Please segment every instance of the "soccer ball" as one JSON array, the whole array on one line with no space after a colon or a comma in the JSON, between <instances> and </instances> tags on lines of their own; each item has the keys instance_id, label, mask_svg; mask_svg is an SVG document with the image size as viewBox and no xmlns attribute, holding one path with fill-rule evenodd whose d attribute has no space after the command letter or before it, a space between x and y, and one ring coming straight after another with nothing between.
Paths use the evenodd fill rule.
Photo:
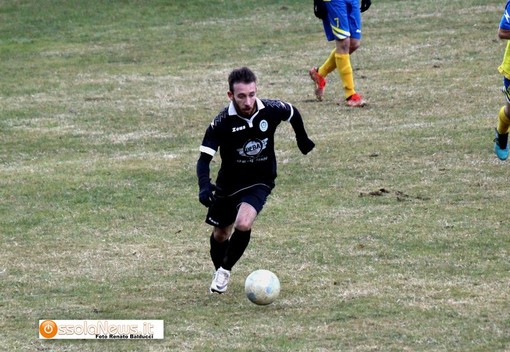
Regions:
<instances>
[{"instance_id":1,"label":"soccer ball","mask_svg":"<svg viewBox=\"0 0 510 352\"><path fill-rule=\"evenodd\" d=\"M254 271L248 275L245 281L245 292L248 299L252 302L258 305L267 305L273 302L278 296L280 292L280 283L278 277L272 272L268 270L261 269Z\"/></svg>"}]
</instances>

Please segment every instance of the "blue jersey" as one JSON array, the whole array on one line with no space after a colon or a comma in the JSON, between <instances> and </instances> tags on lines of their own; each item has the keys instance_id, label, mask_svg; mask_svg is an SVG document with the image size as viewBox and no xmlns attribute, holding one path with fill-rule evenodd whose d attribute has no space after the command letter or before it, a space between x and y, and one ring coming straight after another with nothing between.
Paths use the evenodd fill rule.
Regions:
<instances>
[{"instance_id":1,"label":"blue jersey","mask_svg":"<svg viewBox=\"0 0 510 352\"><path fill-rule=\"evenodd\" d=\"M508 1L505 7L505 10L500 22L499 28L506 30L510 30L510 1Z\"/></svg>"},{"instance_id":2,"label":"blue jersey","mask_svg":"<svg viewBox=\"0 0 510 352\"><path fill-rule=\"evenodd\" d=\"M503 75L508 79L510 79L510 41L507 41L507 45L505 51L502 63L498 68L499 72ZM510 30L510 1L508 1L505 7L505 10L500 22L499 28L505 30Z\"/></svg>"}]
</instances>

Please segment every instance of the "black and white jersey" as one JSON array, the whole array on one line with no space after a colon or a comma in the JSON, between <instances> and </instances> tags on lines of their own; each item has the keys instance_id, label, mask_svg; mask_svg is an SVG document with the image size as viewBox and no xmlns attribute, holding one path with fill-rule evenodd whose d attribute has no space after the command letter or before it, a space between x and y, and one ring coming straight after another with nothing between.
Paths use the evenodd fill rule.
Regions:
<instances>
[{"instance_id":1,"label":"black and white jersey","mask_svg":"<svg viewBox=\"0 0 510 352\"><path fill-rule=\"evenodd\" d=\"M273 189L275 179L277 175L277 165L274 147L274 135L279 124L283 121L290 121L295 112L291 104L278 100L260 99L256 98L257 110L250 118L245 118L238 115L233 102L218 114L207 129L199 151L214 156L219 149L221 160L221 166L216 181L216 186L227 195L257 184L264 184Z\"/></svg>"}]
</instances>

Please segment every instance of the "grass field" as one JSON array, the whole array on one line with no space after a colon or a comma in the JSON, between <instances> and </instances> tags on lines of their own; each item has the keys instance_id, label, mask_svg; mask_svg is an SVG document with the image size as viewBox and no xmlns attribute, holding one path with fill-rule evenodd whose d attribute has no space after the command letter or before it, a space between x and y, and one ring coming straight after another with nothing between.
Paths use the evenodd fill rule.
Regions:
<instances>
[{"instance_id":1,"label":"grass field","mask_svg":"<svg viewBox=\"0 0 510 352\"><path fill-rule=\"evenodd\" d=\"M313 15L310 0L145 0L91 1L33 0L0 0L0 350L14 351L510 351L510 295L508 162L499 162L492 151L497 112L504 102L498 70L506 44L495 37L505 1L489 0L376 0L363 17L363 46L351 57L358 90L368 99L368 107L353 110L337 105L342 91L337 74L329 75L325 102L315 102L308 69L323 62L333 45L325 41L320 23ZM300 109L316 149L306 157L297 150L290 125L283 125L277 134L278 184L255 225L248 250L233 271L228 293L220 296L207 294L213 268L208 255L210 228L204 223L205 209L198 203L195 166L204 129L227 101L226 78L231 69L244 65L251 67L259 76L259 96L287 100ZM38 339L38 319L164 319L166 339L155 341L79 341ZM244 297L244 277L259 267L276 272L283 286L276 303L259 308Z\"/></svg>"}]
</instances>

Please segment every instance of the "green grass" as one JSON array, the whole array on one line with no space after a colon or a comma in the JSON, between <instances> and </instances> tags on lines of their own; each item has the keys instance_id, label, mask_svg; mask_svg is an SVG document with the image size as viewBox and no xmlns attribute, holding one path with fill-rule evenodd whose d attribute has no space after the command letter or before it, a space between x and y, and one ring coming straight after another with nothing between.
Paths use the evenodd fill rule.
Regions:
<instances>
[{"instance_id":1,"label":"green grass","mask_svg":"<svg viewBox=\"0 0 510 352\"><path fill-rule=\"evenodd\" d=\"M416 1L378 0L364 15L362 47L351 57L358 89L369 100L367 108L352 110L336 104L342 92L337 74L329 75L325 102L315 103L307 69L322 62L333 47L325 39L308 0L82 1L0 1L0 338L4 350L17 351L509 351L510 345L508 198L508 163L498 161L492 151L492 135L504 97L499 92L501 77L497 71L506 45L495 37L504 4L495 0ZM280 163L277 186L256 223L248 251L234 269L228 293L221 296L207 294L212 272L208 251L210 229L204 222L205 210L197 200L195 165L202 136L209 122L226 103L227 73L243 64L252 67L259 77L259 96L287 100L300 109L316 148L308 157L298 153L290 126L285 125L278 131L277 152ZM166 339L159 341L42 341L37 338L38 319L164 319ZM258 267L275 271L282 284L281 296L267 308L253 305L244 296L244 278Z\"/></svg>"}]
</instances>

